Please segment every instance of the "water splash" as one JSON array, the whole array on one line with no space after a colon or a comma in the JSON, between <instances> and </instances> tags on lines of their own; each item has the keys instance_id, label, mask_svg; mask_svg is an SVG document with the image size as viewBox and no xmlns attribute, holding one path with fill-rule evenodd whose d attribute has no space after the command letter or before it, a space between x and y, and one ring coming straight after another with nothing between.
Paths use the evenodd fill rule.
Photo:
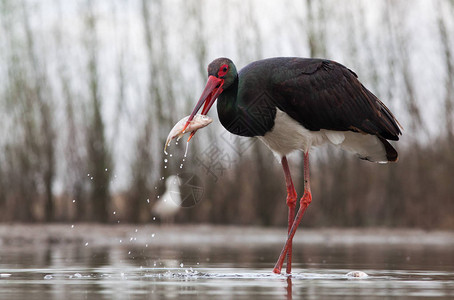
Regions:
<instances>
[{"instance_id":1,"label":"water splash","mask_svg":"<svg viewBox=\"0 0 454 300\"><path fill-rule=\"evenodd\" d=\"M186 142L186 147L184 155L184 157L187 157L188 148L189 144L189 141Z\"/></svg>"},{"instance_id":2,"label":"water splash","mask_svg":"<svg viewBox=\"0 0 454 300\"><path fill-rule=\"evenodd\" d=\"M351 271L345 275L347 276L345 277L354 278L367 278L368 276L369 275L362 271Z\"/></svg>"}]
</instances>

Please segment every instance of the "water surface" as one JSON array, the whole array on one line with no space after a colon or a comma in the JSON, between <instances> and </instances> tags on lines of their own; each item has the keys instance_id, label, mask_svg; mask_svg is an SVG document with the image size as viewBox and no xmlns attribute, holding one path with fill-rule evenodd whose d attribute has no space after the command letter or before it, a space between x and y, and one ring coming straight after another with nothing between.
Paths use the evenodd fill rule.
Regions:
<instances>
[{"instance_id":1,"label":"water surface","mask_svg":"<svg viewBox=\"0 0 454 300\"><path fill-rule=\"evenodd\" d=\"M214 229L211 239L207 228L186 229L169 227L163 229L157 228L96 229L85 232L86 228L71 236L72 229L62 227L57 232L42 236L33 228L21 238L16 234L3 233L0 246L0 299L226 299L378 299L387 298L391 299L431 298L446 299L454 297L454 243L441 239L431 240L431 233L424 233L419 240L417 231L411 240L399 242L399 237L382 233L382 239L367 239L363 233L352 239L352 234L339 231L330 238L306 240L303 233L295 240L293 273L291 277L273 274L271 271L282 245L276 241L284 238L285 230L261 231L255 228L253 233L239 229ZM353 278L345 275L352 270L360 270L368 274L368 278ZM243 239L235 240L235 236L244 231ZM263 234L262 241L252 239ZM63 239L66 230L69 237Z\"/></svg>"}]
</instances>

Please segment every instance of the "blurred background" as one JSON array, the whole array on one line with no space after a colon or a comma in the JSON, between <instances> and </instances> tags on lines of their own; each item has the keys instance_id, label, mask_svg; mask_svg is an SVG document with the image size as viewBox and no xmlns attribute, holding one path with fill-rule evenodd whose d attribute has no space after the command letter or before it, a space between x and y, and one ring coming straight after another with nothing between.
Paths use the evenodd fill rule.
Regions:
<instances>
[{"instance_id":1,"label":"blurred background","mask_svg":"<svg viewBox=\"0 0 454 300\"><path fill-rule=\"evenodd\" d=\"M395 144L401 157L397 164L381 165L366 162L331 146L312 151L311 166L313 201L303 220L304 226L376 226L454 229L454 0L424 1L382 0L354 1L315 0L285 1L132 0L126 1L0 0L0 222L64 222L143 223L157 220L152 207L166 191L166 178L178 174L187 179L184 195L192 195L171 218L176 223L205 223L271 226L285 226L287 221L286 190L281 166L266 147L256 140L232 136L221 127L214 109L209 114L216 120L208 127L199 131L189 145L188 155L183 162L186 142L170 145L168 157L162 150L168 133L176 121L189 114L201 93L207 78L206 67L213 59L223 56L231 58L239 69L255 60L277 56L321 57L338 61L357 73L360 80L392 110L404 128L401 140ZM298 193L302 191L302 153L295 153L289 158Z\"/></svg>"}]
</instances>

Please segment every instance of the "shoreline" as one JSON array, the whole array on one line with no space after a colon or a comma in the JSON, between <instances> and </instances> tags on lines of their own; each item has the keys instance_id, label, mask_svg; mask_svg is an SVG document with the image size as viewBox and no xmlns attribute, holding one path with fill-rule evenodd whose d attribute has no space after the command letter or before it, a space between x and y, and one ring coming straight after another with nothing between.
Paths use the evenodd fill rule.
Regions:
<instances>
[{"instance_id":1,"label":"shoreline","mask_svg":"<svg viewBox=\"0 0 454 300\"><path fill-rule=\"evenodd\" d=\"M118 245L119 241L127 245L149 243L155 246L201 246L236 246L240 244L251 246L269 244L282 244L286 237L286 228L268 228L243 226L197 225L167 225L131 224L109 225L85 223L77 224L56 224L0 224L0 246L49 243L54 244L65 244L82 242L98 246ZM373 245L377 244L399 245L403 244L424 245L454 246L454 231L412 229L366 228L313 228L307 229L303 227L297 231L293 243L311 244L344 245L366 244Z\"/></svg>"}]
</instances>

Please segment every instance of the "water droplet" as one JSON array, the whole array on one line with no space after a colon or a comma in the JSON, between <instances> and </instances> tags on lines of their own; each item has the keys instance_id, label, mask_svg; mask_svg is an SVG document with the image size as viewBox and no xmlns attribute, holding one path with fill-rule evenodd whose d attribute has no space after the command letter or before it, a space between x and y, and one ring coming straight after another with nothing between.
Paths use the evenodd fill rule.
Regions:
<instances>
[{"instance_id":1,"label":"water droplet","mask_svg":"<svg viewBox=\"0 0 454 300\"><path fill-rule=\"evenodd\" d=\"M156 190L157 188L158 187L153 188Z\"/></svg>"},{"instance_id":2,"label":"water droplet","mask_svg":"<svg viewBox=\"0 0 454 300\"><path fill-rule=\"evenodd\" d=\"M138 229L135 229L136 234L138 231Z\"/></svg>"},{"instance_id":3,"label":"water droplet","mask_svg":"<svg viewBox=\"0 0 454 300\"><path fill-rule=\"evenodd\" d=\"M158 199L161 197L158 195L157 198Z\"/></svg>"},{"instance_id":4,"label":"water droplet","mask_svg":"<svg viewBox=\"0 0 454 300\"><path fill-rule=\"evenodd\" d=\"M87 177L90 177L90 174L88 172Z\"/></svg>"},{"instance_id":5,"label":"water droplet","mask_svg":"<svg viewBox=\"0 0 454 300\"><path fill-rule=\"evenodd\" d=\"M114 211L113 214L114 216L116 213L116 211Z\"/></svg>"},{"instance_id":6,"label":"water droplet","mask_svg":"<svg viewBox=\"0 0 454 300\"><path fill-rule=\"evenodd\" d=\"M122 243L122 240L120 238L119 242Z\"/></svg>"},{"instance_id":7,"label":"water droplet","mask_svg":"<svg viewBox=\"0 0 454 300\"><path fill-rule=\"evenodd\" d=\"M164 159L164 162L167 163L168 161L168 159Z\"/></svg>"},{"instance_id":8,"label":"water droplet","mask_svg":"<svg viewBox=\"0 0 454 300\"><path fill-rule=\"evenodd\" d=\"M129 251L128 254L129 256L131 253L131 251Z\"/></svg>"},{"instance_id":9,"label":"water droplet","mask_svg":"<svg viewBox=\"0 0 454 300\"><path fill-rule=\"evenodd\" d=\"M88 242L87 243L86 241L85 246L88 246Z\"/></svg>"},{"instance_id":10,"label":"water droplet","mask_svg":"<svg viewBox=\"0 0 454 300\"><path fill-rule=\"evenodd\" d=\"M168 156L172 157L174 155L171 154Z\"/></svg>"},{"instance_id":11,"label":"water droplet","mask_svg":"<svg viewBox=\"0 0 454 300\"><path fill-rule=\"evenodd\" d=\"M155 233L154 233L151 235L152 239L155 235Z\"/></svg>"},{"instance_id":12,"label":"water droplet","mask_svg":"<svg viewBox=\"0 0 454 300\"><path fill-rule=\"evenodd\" d=\"M89 178L92 180L93 180L93 177Z\"/></svg>"},{"instance_id":13,"label":"water droplet","mask_svg":"<svg viewBox=\"0 0 454 300\"><path fill-rule=\"evenodd\" d=\"M153 217L153 220L156 220L156 217Z\"/></svg>"},{"instance_id":14,"label":"water droplet","mask_svg":"<svg viewBox=\"0 0 454 300\"><path fill-rule=\"evenodd\" d=\"M48 274L44 276L44 279L48 280L53 278L53 276L49 274Z\"/></svg>"},{"instance_id":15,"label":"water droplet","mask_svg":"<svg viewBox=\"0 0 454 300\"><path fill-rule=\"evenodd\" d=\"M77 201L74 199L71 201L74 203Z\"/></svg>"},{"instance_id":16,"label":"water droplet","mask_svg":"<svg viewBox=\"0 0 454 300\"><path fill-rule=\"evenodd\" d=\"M164 175L162 178L161 176L161 180L164 180L165 179Z\"/></svg>"},{"instance_id":17,"label":"water droplet","mask_svg":"<svg viewBox=\"0 0 454 300\"><path fill-rule=\"evenodd\" d=\"M184 168L183 167L183 164L180 164L180 169Z\"/></svg>"},{"instance_id":18,"label":"water droplet","mask_svg":"<svg viewBox=\"0 0 454 300\"><path fill-rule=\"evenodd\" d=\"M178 141L177 140L175 144L178 145Z\"/></svg>"},{"instance_id":19,"label":"water droplet","mask_svg":"<svg viewBox=\"0 0 454 300\"><path fill-rule=\"evenodd\" d=\"M148 202L146 203L150 203L150 200L149 199L145 200Z\"/></svg>"},{"instance_id":20,"label":"water droplet","mask_svg":"<svg viewBox=\"0 0 454 300\"><path fill-rule=\"evenodd\" d=\"M71 225L71 228L74 228L75 226L76 225Z\"/></svg>"},{"instance_id":21,"label":"water droplet","mask_svg":"<svg viewBox=\"0 0 454 300\"><path fill-rule=\"evenodd\" d=\"M183 268L184 266L183 262L182 264L181 262L180 267Z\"/></svg>"},{"instance_id":22,"label":"water droplet","mask_svg":"<svg viewBox=\"0 0 454 300\"><path fill-rule=\"evenodd\" d=\"M145 244L145 247L148 247L148 244Z\"/></svg>"},{"instance_id":23,"label":"water droplet","mask_svg":"<svg viewBox=\"0 0 454 300\"><path fill-rule=\"evenodd\" d=\"M186 145L185 154L184 152L184 157L188 156L187 155L188 149L189 141L187 141Z\"/></svg>"},{"instance_id":24,"label":"water droplet","mask_svg":"<svg viewBox=\"0 0 454 300\"><path fill-rule=\"evenodd\" d=\"M165 170L167 167L168 166L164 166Z\"/></svg>"}]
</instances>

